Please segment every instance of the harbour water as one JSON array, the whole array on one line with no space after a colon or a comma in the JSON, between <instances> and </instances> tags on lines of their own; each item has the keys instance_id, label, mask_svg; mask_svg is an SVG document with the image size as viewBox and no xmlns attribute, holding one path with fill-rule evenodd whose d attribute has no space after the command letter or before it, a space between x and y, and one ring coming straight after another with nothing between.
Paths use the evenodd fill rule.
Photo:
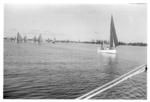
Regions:
<instances>
[{"instance_id":1,"label":"harbour water","mask_svg":"<svg viewBox=\"0 0 150 102\"><path fill-rule=\"evenodd\" d=\"M97 47L100 45L92 44L70 43L57 43L53 44L49 43L44 43L40 45L32 43L22 43L18 44L13 42L4 41L4 98L7 99L73 99L78 97L116 78L128 72L134 68L142 64L147 64L147 47L127 46L119 46L117 49L118 53L116 55L102 54L97 54ZM142 73L137 75L101 93L93 98L94 99L147 99L147 76L145 72Z\"/></svg>"}]
</instances>

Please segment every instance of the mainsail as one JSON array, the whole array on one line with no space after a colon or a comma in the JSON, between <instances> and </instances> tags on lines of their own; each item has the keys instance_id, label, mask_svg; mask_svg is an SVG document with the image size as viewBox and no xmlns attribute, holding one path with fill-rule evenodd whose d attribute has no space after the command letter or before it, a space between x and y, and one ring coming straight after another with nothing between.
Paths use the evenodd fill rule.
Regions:
<instances>
[{"instance_id":1,"label":"mainsail","mask_svg":"<svg viewBox=\"0 0 150 102\"><path fill-rule=\"evenodd\" d=\"M112 48L114 43L115 47L118 46L118 39L116 33L115 27L114 24L113 17L111 15L111 19L110 30L110 48Z\"/></svg>"}]
</instances>

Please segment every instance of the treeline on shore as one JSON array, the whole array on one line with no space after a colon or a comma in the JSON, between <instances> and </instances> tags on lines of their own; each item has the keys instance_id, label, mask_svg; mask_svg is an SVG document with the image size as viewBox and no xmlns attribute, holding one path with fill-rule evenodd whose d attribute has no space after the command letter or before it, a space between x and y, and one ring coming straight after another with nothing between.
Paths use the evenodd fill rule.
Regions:
<instances>
[{"instance_id":1,"label":"treeline on shore","mask_svg":"<svg viewBox=\"0 0 150 102\"><path fill-rule=\"evenodd\" d=\"M131 42L127 43L120 41L119 40L118 45L126 45L139 46L147 46L147 43L139 42ZM84 43L98 44L100 44L105 43L103 44L108 44L110 43L106 40L98 40L94 41L95 40L91 41L85 41Z\"/></svg>"},{"instance_id":2,"label":"treeline on shore","mask_svg":"<svg viewBox=\"0 0 150 102\"><path fill-rule=\"evenodd\" d=\"M31 41L35 43L41 44L42 42L53 43L59 42L64 43L81 43L96 44L108 44L110 43L106 40L99 40L85 41L78 41L64 40L56 40L56 38L50 39L51 38L44 39L46 40L43 39L41 34L37 37L38 36L33 36L33 38L27 38L27 36L22 37L20 33L18 32L16 36L14 37L4 37L4 40L8 40L13 42L20 43L24 42L24 43L28 42L32 42ZM139 46L147 46L147 43L139 42L132 42L126 43L121 41L117 42L120 44L118 45L124 45Z\"/></svg>"}]
</instances>

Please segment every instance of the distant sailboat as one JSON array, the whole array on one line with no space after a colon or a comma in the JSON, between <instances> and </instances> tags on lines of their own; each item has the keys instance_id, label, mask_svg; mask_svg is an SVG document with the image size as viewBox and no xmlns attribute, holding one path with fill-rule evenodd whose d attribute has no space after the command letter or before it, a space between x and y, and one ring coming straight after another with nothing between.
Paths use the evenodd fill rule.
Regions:
<instances>
[{"instance_id":1,"label":"distant sailboat","mask_svg":"<svg viewBox=\"0 0 150 102\"><path fill-rule=\"evenodd\" d=\"M41 44L42 40L42 38L41 33L38 38L38 43Z\"/></svg>"},{"instance_id":2,"label":"distant sailboat","mask_svg":"<svg viewBox=\"0 0 150 102\"><path fill-rule=\"evenodd\" d=\"M37 39L35 35L33 38L33 42L36 43Z\"/></svg>"},{"instance_id":3,"label":"distant sailboat","mask_svg":"<svg viewBox=\"0 0 150 102\"><path fill-rule=\"evenodd\" d=\"M27 36L24 36L24 39L23 39L26 44L27 41Z\"/></svg>"},{"instance_id":4,"label":"distant sailboat","mask_svg":"<svg viewBox=\"0 0 150 102\"><path fill-rule=\"evenodd\" d=\"M17 43L18 43L22 42L22 38L20 34L19 33L18 31L17 36Z\"/></svg>"},{"instance_id":5,"label":"distant sailboat","mask_svg":"<svg viewBox=\"0 0 150 102\"><path fill-rule=\"evenodd\" d=\"M116 51L116 47L118 46L118 38L117 37L115 28L114 23L113 17L111 15L111 19L110 30L110 41L109 48L103 48L103 44L100 49L99 47L97 50L98 54L99 52L104 53L110 53L114 54L118 51Z\"/></svg>"},{"instance_id":6,"label":"distant sailboat","mask_svg":"<svg viewBox=\"0 0 150 102\"><path fill-rule=\"evenodd\" d=\"M52 42L54 44L56 42L56 38L54 38Z\"/></svg>"}]
</instances>

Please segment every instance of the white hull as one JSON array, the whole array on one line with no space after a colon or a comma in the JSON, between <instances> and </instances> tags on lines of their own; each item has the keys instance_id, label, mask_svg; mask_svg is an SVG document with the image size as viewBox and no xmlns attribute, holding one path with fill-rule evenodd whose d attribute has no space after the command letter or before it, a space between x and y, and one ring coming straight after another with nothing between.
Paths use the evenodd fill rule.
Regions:
<instances>
[{"instance_id":1,"label":"white hull","mask_svg":"<svg viewBox=\"0 0 150 102\"><path fill-rule=\"evenodd\" d=\"M103 50L99 48L97 49L97 53L105 53L116 54L117 53L116 49L105 49Z\"/></svg>"}]
</instances>

